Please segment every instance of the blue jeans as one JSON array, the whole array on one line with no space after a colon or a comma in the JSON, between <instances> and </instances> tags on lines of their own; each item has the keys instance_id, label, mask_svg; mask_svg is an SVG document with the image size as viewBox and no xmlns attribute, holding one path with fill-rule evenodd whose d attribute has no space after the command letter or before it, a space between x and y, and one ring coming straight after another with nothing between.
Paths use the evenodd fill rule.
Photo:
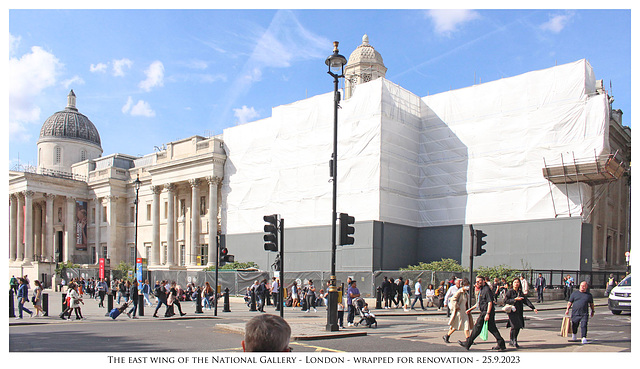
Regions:
<instances>
[{"instance_id":1,"label":"blue jeans","mask_svg":"<svg viewBox=\"0 0 640 369\"><path fill-rule=\"evenodd\" d=\"M23 311L25 311L31 315L32 313L32 311L24 307L24 305L23 298L18 298L18 304L19 318L23 318Z\"/></svg>"},{"instance_id":2,"label":"blue jeans","mask_svg":"<svg viewBox=\"0 0 640 369\"><path fill-rule=\"evenodd\" d=\"M424 309L423 301L422 296L421 294L417 294L416 293L415 298L411 306L412 310L417 301L419 300L420 302L421 307Z\"/></svg>"}]
</instances>

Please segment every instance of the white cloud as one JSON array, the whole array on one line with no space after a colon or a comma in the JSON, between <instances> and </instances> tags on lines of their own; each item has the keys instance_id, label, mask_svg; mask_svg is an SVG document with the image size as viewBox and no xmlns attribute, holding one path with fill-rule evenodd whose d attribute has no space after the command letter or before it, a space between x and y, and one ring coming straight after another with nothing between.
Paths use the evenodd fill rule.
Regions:
<instances>
[{"instance_id":1,"label":"white cloud","mask_svg":"<svg viewBox=\"0 0 640 369\"><path fill-rule=\"evenodd\" d=\"M108 67L107 64L101 63L97 63L99 64L91 64L90 67L90 72L95 73L105 73Z\"/></svg>"},{"instance_id":2,"label":"white cloud","mask_svg":"<svg viewBox=\"0 0 640 369\"><path fill-rule=\"evenodd\" d=\"M229 90L222 104L224 113L221 119L226 120L233 106L237 106L236 101L239 97L249 91L254 83L260 81L266 68L289 68L297 62L315 59L323 60L332 50L332 40L315 34L305 28L296 17L295 12L288 10L278 10L266 30L256 25L253 29L248 28L246 34L250 35L253 42L251 54L241 71Z\"/></svg>"},{"instance_id":3,"label":"white cloud","mask_svg":"<svg viewBox=\"0 0 640 369\"><path fill-rule=\"evenodd\" d=\"M126 104L122 107L122 111L124 114L128 114L132 116L155 117L155 111L151 107L149 103L142 100L138 100L138 101L134 106L132 97L128 97Z\"/></svg>"},{"instance_id":4,"label":"white cloud","mask_svg":"<svg viewBox=\"0 0 640 369\"><path fill-rule=\"evenodd\" d=\"M453 32L457 31L459 27L463 24L476 19L480 17L479 13L473 10L457 9L434 9L426 12L427 17L431 19L434 24L434 31L438 34L445 36L449 36Z\"/></svg>"},{"instance_id":5,"label":"white cloud","mask_svg":"<svg viewBox=\"0 0 640 369\"><path fill-rule=\"evenodd\" d=\"M148 92L155 87L159 87L163 86L164 80L164 67L162 62L158 61L154 61L145 72L147 78L139 83L139 87Z\"/></svg>"},{"instance_id":6,"label":"white cloud","mask_svg":"<svg viewBox=\"0 0 640 369\"><path fill-rule=\"evenodd\" d=\"M40 109L35 103L36 97L40 95L44 89L55 85L64 65L54 55L35 45L30 51L19 58L13 57L9 59L9 123L10 138L21 140L28 140L30 136L29 132L34 131L27 125L40 122Z\"/></svg>"},{"instance_id":7,"label":"white cloud","mask_svg":"<svg viewBox=\"0 0 640 369\"><path fill-rule=\"evenodd\" d=\"M554 33L558 33L562 31L565 27L571 20L575 14L574 12L568 12L570 11L560 14L554 14L550 15L549 20L546 22L540 25L540 29L545 31L549 31Z\"/></svg>"},{"instance_id":8,"label":"white cloud","mask_svg":"<svg viewBox=\"0 0 640 369\"><path fill-rule=\"evenodd\" d=\"M239 124L242 124L250 121L255 119L259 117L259 115L255 110L253 107L249 108L243 104L242 108L237 109L233 109L234 113L234 115L237 119Z\"/></svg>"},{"instance_id":9,"label":"white cloud","mask_svg":"<svg viewBox=\"0 0 640 369\"><path fill-rule=\"evenodd\" d=\"M11 34L9 34L9 48L10 56L14 55L21 41L21 37L19 36L14 36Z\"/></svg>"},{"instance_id":10,"label":"white cloud","mask_svg":"<svg viewBox=\"0 0 640 369\"><path fill-rule=\"evenodd\" d=\"M85 82L82 78L76 75L69 79L65 80L61 82L65 89L70 89L68 88L72 86L70 85L83 85Z\"/></svg>"},{"instance_id":11,"label":"white cloud","mask_svg":"<svg viewBox=\"0 0 640 369\"><path fill-rule=\"evenodd\" d=\"M124 68L126 67L127 69L131 67L133 63L132 61L126 58L125 58L117 60L113 60L113 75L116 76L123 76L125 75Z\"/></svg>"}]
</instances>

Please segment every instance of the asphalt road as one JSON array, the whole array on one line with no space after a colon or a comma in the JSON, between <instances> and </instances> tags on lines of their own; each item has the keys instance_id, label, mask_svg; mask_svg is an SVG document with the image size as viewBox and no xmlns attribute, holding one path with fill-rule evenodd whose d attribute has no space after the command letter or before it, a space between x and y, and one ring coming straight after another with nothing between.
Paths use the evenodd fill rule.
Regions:
<instances>
[{"instance_id":1,"label":"asphalt road","mask_svg":"<svg viewBox=\"0 0 640 369\"><path fill-rule=\"evenodd\" d=\"M241 352L242 333L224 328L225 324L244 323L244 319L231 317L165 320L132 320L124 316L115 320L104 319L64 322L60 324L38 324L12 325L9 330L9 352L103 352L107 353L160 352ZM380 316L378 328L372 329L357 327L359 331L366 330L368 336L295 341L290 344L295 352L466 352L455 343L445 344L441 338L446 330L446 319L442 317L406 316ZM606 308L600 308L589 324L589 345L567 342L566 338L559 337L562 312L557 310L542 311L537 315L527 311L527 327L520 334L520 349L510 349L509 352L629 352L631 348L631 316L627 313L615 317ZM488 352L495 342L491 337L486 343L479 339L470 352ZM498 323L503 338L508 338L509 332L504 323ZM452 337L452 342L465 338L461 332L456 332Z\"/></svg>"}]
</instances>

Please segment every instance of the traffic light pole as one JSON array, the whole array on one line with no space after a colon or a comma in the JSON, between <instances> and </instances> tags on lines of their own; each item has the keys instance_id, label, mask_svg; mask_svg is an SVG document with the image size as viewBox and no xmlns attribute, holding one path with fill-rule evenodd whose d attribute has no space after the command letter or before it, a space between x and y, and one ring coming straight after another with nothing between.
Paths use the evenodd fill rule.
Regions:
<instances>
[{"instance_id":1,"label":"traffic light pole","mask_svg":"<svg viewBox=\"0 0 640 369\"><path fill-rule=\"evenodd\" d=\"M284 299L284 280L285 282L284 273L284 219L281 219L280 222L280 264L280 277L279 290L277 295L278 297L276 303L280 312L280 317L284 318L284 312L285 308L283 303Z\"/></svg>"},{"instance_id":2,"label":"traffic light pole","mask_svg":"<svg viewBox=\"0 0 640 369\"><path fill-rule=\"evenodd\" d=\"M217 316L218 300L217 292L219 280L219 274L220 252L220 245L218 239L218 237L216 237L216 254L215 273L215 286L214 297L215 295L214 304L214 316Z\"/></svg>"},{"instance_id":3,"label":"traffic light pole","mask_svg":"<svg viewBox=\"0 0 640 369\"><path fill-rule=\"evenodd\" d=\"M472 283L474 282L473 277L473 264L475 248L475 232L473 226L474 225L469 225L471 238L470 247L470 254L469 259L470 257L469 266L469 282ZM474 299L474 293L471 293L471 299Z\"/></svg>"}]
</instances>

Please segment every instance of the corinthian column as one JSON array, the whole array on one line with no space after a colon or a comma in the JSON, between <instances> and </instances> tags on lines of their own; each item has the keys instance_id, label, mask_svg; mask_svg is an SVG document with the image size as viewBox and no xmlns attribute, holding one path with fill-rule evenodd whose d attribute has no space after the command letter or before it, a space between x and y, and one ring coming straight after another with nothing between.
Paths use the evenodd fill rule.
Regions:
<instances>
[{"instance_id":1,"label":"corinthian column","mask_svg":"<svg viewBox=\"0 0 640 369\"><path fill-rule=\"evenodd\" d=\"M16 226L17 234L17 249L16 260L19 261L23 260L24 256L24 227L25 223L24 219L24 208L25 202L23 193L20 193L16 195L17 197L17 228Z\"/></svg>"},{"instance_id":2,"label":"corinthian column","mask_svg":"<svg viewBox=\"0 0 640 369\"><path fill-rule=\"evenodd\" d=\"M72 197L67 197L66 202L65 227L65 239L63 255L63 261L72 261L71 255L76 244L76 222L75 224L76 216L75 211L76 203L76 199Z\"/></svg>"},{"instance_id":3,"label":"corinthian column","mask_svg":"<svg viewBox=\"0 0 640 369\"><path fill-rule=\"evenodd\" d=\"M45 261L50 262L54 262L54 246L53 225L54 203L55 195L51 194L45 194L45 201L45 240L43 249L43 253L45 257Z\"/></svg>"},{"instance_id":4,"label":"corinthian column","mask_svg":"<svg viewBox=\"0 0 640 369\"><path fill-rule=\"evenodd\" d=\"M18 201L15 195L9 195L10 203L10 260L15 262L17 253L17 213Z\"/></svg>"},{"instance_id":5,"label":"corinthian column","mask_svg":"<svg viewBox=\"0 0 640 369\"><path fill-rule=\"evenodd\" d=\"M28 190L24 191L25 201L25 240L24 257L23 262L28 263L33 260L34 249L33 220L33 203L32 201L34 193L33 191Z\"/></svg>"},{"instance_id":6,"label":"corinthian column","mask_svg":"<svg viewBox=\"0 0 640 369\"><path fill-rule=\"evenodd\" d=\"M96 255L95 254L96 263L99 263L99 259L103 257L101 247L101 225L102 203L102 199L98 197L93 199L94 203L94 216L95 224L94 222L95 228L94 227L95 234L95 238L94 236L95 241Z\"/></svg>"},{"instance_id":7,"label":"corinthian column","mask_svg":"<svg viewBox=\"0 0 640 369\"><path fill-rule=\"evenodd\" d=\"M175 266L175 257L174 259L175 251L175 206L174 202L175 194L175 184L166 184L165 187L167 191L168 198L167 209L167 258L166 262L168 267Z\"/></svg>"},{"instance_id":8,"label":"corinthian column","mask_svg":"<svg viewBox=\"0 0 640 369\"><path fill-rule=\"evenodd\" d=\"M151 186L150 188L153 194L151 208L152 232L152 240L151 265L156 266L160 265L160 230L159 201L159 195L163 188L159 186Z\"/></svg>"},{"instance_id":9,"label":"corinthian column","mask_svg":"<svg viewBox=\"0 0 640 369\"><path fill-rule=\"evenodd\" d=\"M192 189L191 221L191 250L190 266L196 266L197 262L197 252L199 244L200 225L199 202L199 186L200 182L199 179L193 179L188 181Z\"/></svg>"},{"instance_id":10,"label":"corinthian column","mask_svg":"<svg viewBox=\"0 0 640 369\"><path fill-rule=\"evenodd\" d=\"M218 177L208 177L207 180L209 184L209 212L208 216L209 220L208 249L208 266L214 266L218 257L216 250L217 250L217 235L218 223L217 225L218 205L217 201L218 195L218 186L222 179Z\"/></svg>"}]
</instances>

